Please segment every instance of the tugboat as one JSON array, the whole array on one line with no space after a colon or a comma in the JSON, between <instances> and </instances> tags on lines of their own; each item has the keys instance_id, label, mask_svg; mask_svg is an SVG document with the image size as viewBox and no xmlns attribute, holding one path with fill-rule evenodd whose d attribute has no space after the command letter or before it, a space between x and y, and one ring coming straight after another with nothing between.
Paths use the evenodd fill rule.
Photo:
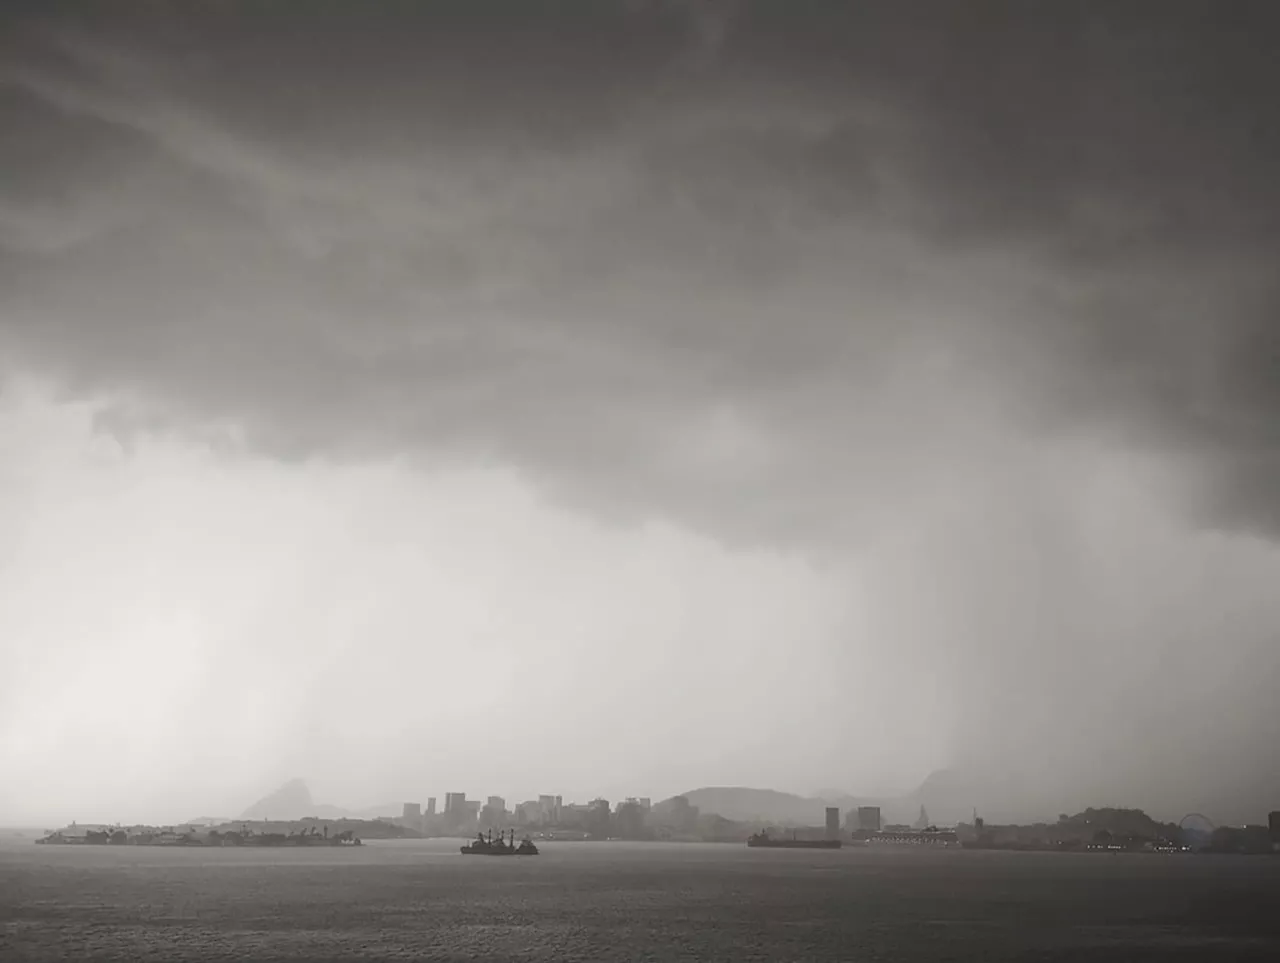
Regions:
<instances>
[{"instance_id":1,"label":"tugboat","mask_svg":"<svg viewBox=\"0 0 1280 963\"><path fill-rule=\"evenodd\" d=\"M493 833L490 829L487 839L484 834L478 833L475 841L459 848L460 852L465 855L510 856L538 855L539 851L532 841L526 836L517 847L514 840L514 830L510 831L509 842L504 833L500 833L497 840L493 840Z\"/></svg>"},{"instance_id":2,"label":"tugboat","mask_svg":"<svg viewBox=\"0 0 1280 963\"><path fill-rule=\"evenodd\" d=\"M842 847L842 842L838 839L797 839L794 831L791 839L776 839L769 836L766 830L759 833L752 834L747 840L747 847L774 848L829 849L838 849Z\"/></svg>"}]
</instances>

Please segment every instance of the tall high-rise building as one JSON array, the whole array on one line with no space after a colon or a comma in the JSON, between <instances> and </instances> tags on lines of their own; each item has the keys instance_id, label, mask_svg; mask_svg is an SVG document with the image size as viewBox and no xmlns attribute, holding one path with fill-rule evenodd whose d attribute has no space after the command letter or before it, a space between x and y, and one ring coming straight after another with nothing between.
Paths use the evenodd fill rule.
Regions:
<instances>
[{"instance_id":1,"label":"tall high-rise building","mask_svg":"<svg viewBox=\"0 0 1280 963\"><path fill-rule=\"evenodd\" d=\"M474 827L481 804L481 800L468 800L465 793L446 793L444 812L441 818L441 828L452 830L464 830L470 832Z\"/></svg>"},{"instance_id":2,"label":"tall high-rise building","mask_svg":"<svg viewBox=\"0 0 1280 963\"><path fill-rule=\"evenodd\" d=\"M429 797L427 801L426 812L426 816L434 816L436 813L436 797Z\"/></svg>"},{"instance_id":3,"label":"tall high-rise building","mask_svg":"<svg viewBox=\"0 0 1280 963\"><path fill-rule=\"evenodd\" d=\"M541 808L536 800L519 803L515 807L514 813L516 822L521 825L528 825L542 822L541 815Z\"/></svg>"},{"instance_id":4,"label":"tall high-rise building","mask_svg":"<svg viewBox=\"0 0 1280 963\"><path fill-rule=\"evenodd\" d=\"M879 832L881 828L881 812L879 806L862 806L857 809L856 817L857 829L861 831Z\"/></svg>"},{"instance_id":5,"label":"tall high-rise building","mask_svg":"<svg viewBox=\"0 0 1280 963\"><path fill-rule=\"evenodd\" d=\"M505 801L502 797L494 796L489 796L484 807L477 814L482 827L487 827L501 829L507 823L507 817Z\"/></svg>"},{"instance_id":6,"label":"tall high-rise building","mask_svg":"<svg viewBox=\"0 0 1280 963\"><path fill-rule=\"evenodd\" d=\"M840 834L840 812L838 807L826 807L825 813L826 821L826 835L828 839L838 839Z\"/></svg>"},{"instance_id":7,"label":"tall high-rise building","mask_svg":"<svg viewBox=\"0 0 1280 963\"><path fill-rule=\"evenodd\" d=\"M1269 812L1268 823L1269 833L1273 843L1280 844L1280 810Z\"/></svg>"},{"instance_id":8,"label":"tall high-rise building","mask_svg":"<svg viewBox=\"0 0 1280 963\"><path fill-rule=\"evenodd\" d=\"M422 813L420 804L407 802L403 804L402 819L415 822L420 821Z\"/></svg>"}]
</instances>

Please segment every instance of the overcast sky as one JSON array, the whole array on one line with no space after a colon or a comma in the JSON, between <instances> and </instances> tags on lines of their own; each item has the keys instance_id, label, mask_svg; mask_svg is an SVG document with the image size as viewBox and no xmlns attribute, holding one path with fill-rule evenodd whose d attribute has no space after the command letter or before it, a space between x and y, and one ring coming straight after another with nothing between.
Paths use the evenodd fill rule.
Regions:
<instances>
[{"instance_id":1,"label":"overcast sky","mask_svg":"<svg viewBox=\"0 0 1280 963\"><path fill-rule=\"evenodd\" d=\"M1052 811L1109 804L1255 820L1280 803L1280 288L1280 133L1272 3L856 3L640 0L318 4L157 2L11 4L0 34L0 821L175 819L234 814L290 776L307 777L317 800L350 806L467 793L663 796L710 783L894 794L946 765L1015 771Z\"/></svg>"}]
</instances>

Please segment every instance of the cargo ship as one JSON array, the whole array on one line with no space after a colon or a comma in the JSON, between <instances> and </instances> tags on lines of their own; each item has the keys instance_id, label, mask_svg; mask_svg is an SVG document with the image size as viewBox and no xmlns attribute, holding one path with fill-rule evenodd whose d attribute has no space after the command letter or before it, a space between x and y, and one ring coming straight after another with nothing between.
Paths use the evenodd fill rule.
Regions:
<instances>
[{"instance_id":1,"label":"cargo ship","mask_svg":"<svg viewBox=\"0 0 1280 963\"><path fill-rule=\"evenodd\" d=\"M794 832L790 839L770 837L766 831L750 835L747 840L747 846L754 848L785 848L808 849L839 849L843 845L840 839L799 839Z\"/></svg>"},{"instance_id":2,"label":"cargo ship","mask_svg":"<svg viewBox=\"0 0 1280 963\"><path fill-rule=\"evenodd\" d=\"M525 837L517 847L514 840L514 830L510 831L509 843L504 833L499 833L498 840L494 840L492 830L490 830L487 838L482 834L477 834L476 840L460 848L460 852L465 855L508 856L517 856L538 855L539 851L529 838Z\"/></svg>"}]
</instances>

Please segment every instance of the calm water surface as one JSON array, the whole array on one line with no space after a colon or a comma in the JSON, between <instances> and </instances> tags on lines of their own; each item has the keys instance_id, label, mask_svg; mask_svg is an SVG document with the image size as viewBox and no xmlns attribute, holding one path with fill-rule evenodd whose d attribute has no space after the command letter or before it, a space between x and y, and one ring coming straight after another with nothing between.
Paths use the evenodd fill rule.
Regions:
<instances>
[{"instance_id":1,"label":"calm water surface","mask_svg":"<svg viewBox=\"0 0 1280 963\"><path fill-rule=\"evenodd\" d=\"M895 848L834 851L761 851L723 845L547 844L537 859L499 860L462 857L453 841L376 842L357 850L267 850L33 846L29 840L0 840L0 961L109 960L687 960L691 961L1084 960L1280 960L1280 858L925 852Z\"/></svg>"}]
</instances>

